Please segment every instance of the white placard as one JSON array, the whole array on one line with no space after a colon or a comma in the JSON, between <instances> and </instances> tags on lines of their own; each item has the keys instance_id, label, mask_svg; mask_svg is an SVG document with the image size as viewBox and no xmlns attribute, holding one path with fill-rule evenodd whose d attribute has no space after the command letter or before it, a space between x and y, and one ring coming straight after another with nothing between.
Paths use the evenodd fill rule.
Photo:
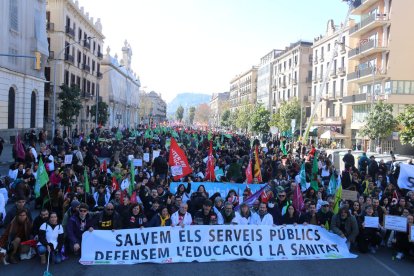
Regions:
<instances>
[{"instance_id":1,"label":"white placard","mask_svg":"<svg viewBox=\"0 0 414 276\"><path fill-rule=\"evenodd\" d=\"M375 217L365 216L364 219L364 224L365 228L378 228L379 226L379 217Z\"/></svg>"},{"instance_id":2,"label":"white placard","mask_svg":"<svg viewBox=\"0 0 414 276\"><path fill-rule=\"evenodd\" d=\"M153 153L153 160L159 156L160 154L160 150L154 150Z\"/></svg>"},{"instance_id":3,"label":"white placard","mask_svg":"<svg viewBox=\"0 0 414 276\"><path fill-rule=\"evenodd\" d=\"M407 232L407 219L406 217L396 216L387 215L385 216L384 225L385 229L398 231L401 232Z\"/></svg>"},{"instance_id":4,"label":"white placard","mask_svg":"<svg viewBox=\"0 0 414 276\"><path fill-rule=\"evenodd\" d=\"M202 160L204 161L202 162L207 163L208 159L208 156Z\"/></svg>"},{"instance_id":5,"label":"white placard","mask_svg":"<svg viewBox=\"0 0 414 276\"><path fill-rule=\"evenodd\" d=\"M178 176L183 174L183 171L182 166L178 165L176 166L171 166L171 172L173 176Z\"/></svg>"},{"instance_id":6,"label":"white placard","mask_svg":"<svg viewBox=\"0 0 414 276\"><path fill-rule=\"evenodd\" d=\"M150 160L150 154L148 153L144 153L143 158L144 162L149 162Z\"/></svg>"},{"instance_id":7,"label":"white placard","mask_svg":"<svg viewBox=\"0 0 414 276\"><path fill-rule=\"evenodd\" d=\"M410 239L413 243L414 241L414 226L413 224L410 228Z\"/></svg>"},{"instance_id":8,"label":"white placard","mask_svg":"<svg viewBox=\"0 0 414 276\"><path fill-rule=\"evenodd\" d=\"M142 159L133 159L133 166L136 167L142 167Z\"/></svg>"},{"instance_id":9,"label":"white placard","mask_svg":"<svg viewBox=\"0 0 414 276\"><path fill-rule=\"evenodd\" d=\"M130 161L134 159L134 155L128 155L128 160Z\"/></svg>"},{"instance_id":10,"label":"white placard","mask_svg":"<svg viewBox=\"0 0 414 276\"><path fill-rule=\"evenodd\" d=\"M69 165L72 164L73 156L72 154L68 155L65 155L64 165L65 163L65 165Z\"/></svg>"},{"instance_id":11,"label":"white placard","mask_svg":"<svg viewBox=\"0 0 414 276\"><path fill-rule=\"evenodd\" d=\"M174 227L156 227L140 229L130 229L110 231L104 230L85 231L82 240L82 255L79 262L84 265L108 265L146 263L162 263L166 264L184 262L212 262L245 259L256 261L289 260L310 260L354 258L358 257L349 252L344 238L329 232L320 226L310 225L305 226L299 225L276 226L266 225L191 225L184 228L180 226Z\"/></svg>"}]
</instances>

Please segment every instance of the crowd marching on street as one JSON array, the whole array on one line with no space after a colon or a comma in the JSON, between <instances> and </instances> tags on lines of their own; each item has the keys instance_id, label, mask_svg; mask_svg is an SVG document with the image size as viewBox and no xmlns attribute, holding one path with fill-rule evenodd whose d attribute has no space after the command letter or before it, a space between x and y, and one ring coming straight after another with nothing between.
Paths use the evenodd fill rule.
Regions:
<instances>
[{"instance_id":1,"label":"crowd marching on street","mask_svg":"<svg viewBox=\"0 0 414 276\"><path fill-rule=\"evenodd\" d=\"M352 252L374 254L380 246L388 247L397 260L414 256L414 242L410 235L414 212L414 190L404 189L398 185L400 165L393 161L389 167L383 161L377 162L374 156L366 156L356 159L350 150L343 158L345 169L341 171L332 164L331 156L311 143L306 145L289 140L284 137L270 139L265 145L248 135L158 125L150 127L141 125L138 129L93 129L89 136L76 133L71 136L56 131L54 138L48 143L44 133L32 133L22 141L18 135L13 150L14 163L10 165L8 176L3 178L0 187L0 223L4 229L0 239L0 247L6 250L8 263L16 264L37 255L42 264L46 263L48 254L56 264L81 253L82 235L85 231L127 229L154 227L189 227L186 225L299 225L318 225L346 239L348 247ZM219 193L209 194L203 184L193 191L191 186L198 182L239 184L240 190L231 190L225 195ZM406 217L408 231L402 232L385 229L383 218L387 215ZM343 191L357 192L356 200L342 199ZM32 200L41 213L34 218L28 205ZM368 217L377 217L379 226L368 226ZM265 184L258 192L252 193L252 185ZM169 189L172 182L179 182L178 189ZM14 205L6 211L7 201Z\"/></svg>"}]
</instances>

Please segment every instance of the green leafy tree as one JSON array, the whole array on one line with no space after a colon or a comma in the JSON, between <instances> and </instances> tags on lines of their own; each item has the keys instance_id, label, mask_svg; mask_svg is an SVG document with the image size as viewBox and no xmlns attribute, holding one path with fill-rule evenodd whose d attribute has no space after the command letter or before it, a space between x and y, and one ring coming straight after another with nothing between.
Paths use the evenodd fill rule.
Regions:
<instances>
[{"instance_id":1,"label":"green leafy tree","mask_svg":"<svg viewBox=\"0 0 414 276\"><path fill-rule=\"evenodd\" d=\"M106 102L98 102L98 124L104 125L107 123L109 116L109 108ZM96 105L92 105L90 111L91 117L92 117L94 121L96 117Z\"/></svg>"},{"instance_id":2,"label":"green leafy tree","mask_svg":"<svg viewBox=\"0 0 414 276\"><path fill-rule=\"evenodd\" d=\"M414 107L412 106L407 106L405 110L405 112L401 113L397 118L401 128L400 133L401 144L409 144L414 147Z\"/></svg>"},{"instance_id":3,"label":"green leafy tree","mask_svg":"<svg viewBox=\"0 0 414 276\"><path fill-rule=\"evenodd\" d=\"M184 109L181 105L177 108L176 113L176 119L180 122L182 121L184 114Z\"/></svg>"},{"instance_id":4,"label":"green leafy tree","mask_svg":"<svg viewBox=\"0 0 414 276\"><path fill-rule=\"evenodd\" d=\"M60 86L61 91L58 96L58 98L61 102L61 107L57 115L59 119L61 125L67 127L70 131L72 126L76 121L76 117L79 116L80 111L82 107L80 96L81 90L76 86L70 87L66 85Z\"/></svg>"},{"instance_id":5,"label":"green leafy tree","mask_svg":"<svg viewBox=\"0 0 414 276\"><path fill-rule=\"evenodd\" d=\"M379 103L375 104L368 114L366 119L366 123L361 130L361 134L368 137L372 140L378 139L378 144L383 139L390 136L392 132L396 129L398 122L393 116L392 112L394 107L390 104L386 104L381 101Z\"/></svg>"},{"instance_id":6,"label":"green leafy tree","mask_svg":"<svg viewBox=\"0 0 414 276\"><path fill-rule=\"evenodd\" d=\"M220 126L221 125L223 127L230 127L231 124L230 120L231 114L230 110L225 110L222 115L221 118Z\"/></svg>"},{"instance_id":7,"label":"green leafy tree","mask_svg":"<svg viewBox=\"0 0 414 276\"><path fill-rule=\"evenodd\" d=\"M239 110L238 115L236 121L236 127L246 132L250 129L251 125L250 119L253 111L253 107L250 105L246 104L239 108Z\"/></svg>"},{"instance_id":8,"label":"green leafy tree","mask_svg":"<svg viewBox=\"0 0 414 276\"><path fill-rule=\"evenodd\" d=\"M270 113L264 106L260 105L259 105L253 110L253 114L251 114L250 121L252 130L259 133L268 133L270 128L269 126L270 118Z\"/></svg>"},{"instance_id":9,"label":"green leafy tree","mask_svg":"<svg viewBox=\"0 0 414 276\"><path fill-rule=\"evenodd\" d=\"M196 108L192 106L192 107L189 108L189 123L192 125L194 121L195 114Z\"/></svg>"},{"instance_id":10,"label":"green leafy tree","mask_svg":"<svg viewBox=\"0 0 414 276\"><path fill-rule=\"evenodd\" d=\"M239 111L240 110L236 109L232 112L231 111L229 122L229 126L234 129L238 128L237 127L236 123L237 121L237 119L239 115Z\"/></svg>"},{"instance_id":11,"label":"green leafy tree","mask_svg":"<svg viewBox=\"0 0 414 276\"><path fill-rule=\"evenodd\" d=\"M277 113L272 114L270 118L269 126L271 126L278 127L280 123L280 114L279 112L275 112Z\"/></svg>"},{"instance_id":12,"label":"green leafy tree","mask_svg":"<svg viewBox=\"0 0 414 276\"><path fill-rule=\"evenodd\" d=\"M281 132L290 130L291 128L291 121L292 119L296 119L296 124L295 128L299 127L300 121L300 115L301 109L300 104L298 100L295 99L290 101L282 103L281 107L279 109L279 122L277 126Z\"/></svg>"}]
</instances>

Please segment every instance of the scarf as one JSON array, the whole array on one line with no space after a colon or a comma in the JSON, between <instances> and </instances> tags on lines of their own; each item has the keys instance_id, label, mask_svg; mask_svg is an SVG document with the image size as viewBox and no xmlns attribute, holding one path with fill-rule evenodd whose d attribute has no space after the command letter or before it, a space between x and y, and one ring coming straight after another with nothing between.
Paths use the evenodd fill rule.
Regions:
<instances>
[{"instance_id":1,"label":"scarf","mask_svg":"<svg viewBox=\"0 0 414 276\"><path fill-rule=\"evenodd\" d=\"M166 222L170 217L168 214L164 220L160 214L160 219L161 223L160 226L166 226Z\"/></svg>"}]
</instances>

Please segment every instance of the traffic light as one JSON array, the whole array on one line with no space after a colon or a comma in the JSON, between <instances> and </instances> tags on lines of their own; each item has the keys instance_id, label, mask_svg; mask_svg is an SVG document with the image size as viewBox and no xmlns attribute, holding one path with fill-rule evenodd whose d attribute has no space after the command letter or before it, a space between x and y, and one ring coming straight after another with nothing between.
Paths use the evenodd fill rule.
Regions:
<instances>
[{"instance_id":1,"label":"traffic light","mask_svg":"<svg viewBox=\"0 0 414 276\"><path fill-rule=\"evenodd\" d=\"M41 70L41 53L39 52L35 52L35 69L37 70Z\"/></svg>"}]
</instances>

